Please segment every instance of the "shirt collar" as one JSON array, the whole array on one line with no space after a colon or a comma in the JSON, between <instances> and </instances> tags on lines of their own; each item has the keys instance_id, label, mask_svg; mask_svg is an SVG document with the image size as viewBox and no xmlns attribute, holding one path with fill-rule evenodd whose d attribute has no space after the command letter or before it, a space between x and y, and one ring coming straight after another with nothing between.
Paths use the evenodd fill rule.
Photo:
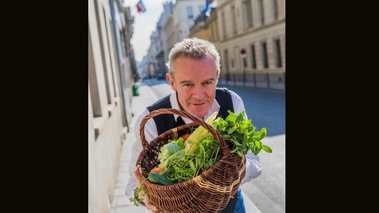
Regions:
<instances>
[{"instance_id":1,"label":"shirt collar","mask_svg":"<svg viewBox=\"0 0 379 213\"><path fill-rule=\"evenodd\" d=\"M174 109L181 110L179 106L178 100L177 99L176 92L172 92L174 93L171 93L170 98L171 107ZM211 115L215 112L218 111L219 111L220 107L216 99L215 99L212 105L204 119L205 120ZM191 123L193 123L193 121L189 119L185 118L182 118L186 124ZM174 114L175 121L177 121L177 118L180 116L176 114Z\"/></svg>"}]
</instances>

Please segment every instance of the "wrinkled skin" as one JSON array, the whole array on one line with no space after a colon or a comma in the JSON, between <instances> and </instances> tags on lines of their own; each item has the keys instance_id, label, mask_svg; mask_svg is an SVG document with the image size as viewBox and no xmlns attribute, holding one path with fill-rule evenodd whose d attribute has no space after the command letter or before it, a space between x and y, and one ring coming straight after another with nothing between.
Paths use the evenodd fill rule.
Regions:
<instances>
[{"instance_id":1,"label":"wrinkled skin","mask_svg":"<svg viewBox=\"0 0 379 213\"><path fill-rule=\"evenodd\" d=\"M215 99L215 94L218 77L217 69L213 58L206 58L199 60L183 57L179 57L174 64L174 75L166 74L166 78L173 90L177 92L177 96L181 109L199 117L202 118L207 114Z\"/></svg>"}]
</instances>

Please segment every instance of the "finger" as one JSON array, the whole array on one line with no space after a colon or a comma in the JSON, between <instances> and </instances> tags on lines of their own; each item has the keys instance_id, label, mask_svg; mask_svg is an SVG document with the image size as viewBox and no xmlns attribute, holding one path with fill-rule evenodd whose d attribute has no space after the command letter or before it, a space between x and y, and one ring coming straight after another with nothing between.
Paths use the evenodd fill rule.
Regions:
<instances>
[{"instance_id":1,"label":"finger","mask_svg":"<svg viewBox=\"0 0 379 213\"><path fill-rule=\"evenodd\" d=\"M145 205L147 206L146 207L147 209L152 211L153 212L158 212L158 208L155 206L149 203Z\"/></svg>"}]
</instances>

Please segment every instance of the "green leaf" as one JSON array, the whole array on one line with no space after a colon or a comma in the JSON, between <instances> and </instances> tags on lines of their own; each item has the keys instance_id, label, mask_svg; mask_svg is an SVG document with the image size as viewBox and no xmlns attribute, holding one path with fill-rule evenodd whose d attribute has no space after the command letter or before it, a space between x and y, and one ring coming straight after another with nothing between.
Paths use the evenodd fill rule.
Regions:
<instances>
[{"instance_id":1,"label":"green leaf","mask_svg":"<svg viewBox=\"0 0 379 213\"><path fill-rule=\"evenodd\" d=\"M254 136L254 139L260 140L264 138L265 136L266 138L267 130L264 126L260 131L257 131L255 132L253 138Z\"/></svg>"},{"instance_id":2,"label":"green leaf","mask_svg":"<svg viewBox=\"0 0 379 213\"><path fill-rule=\"evenodd\" d=\"M196 171L196 168L192 160L189 161L190 166L193 171Z\"/></svg>"},{"instance_id":3,"label":"green leaf","mask_svg":"<svg viewBox=\"0 0 379 213\"><path fill-rule=\"evenodd\" d=\"M269 146L262 144L263 145L262 149L268 153L272 153L272 150Z\"/></svg>"},{"instance_id":4,"label":"green leaf","mask_svg":"<svg viewBox=\"0 0 379 213\"><path fill-rule=\"evenodd\" d=\"M228 130L228 134L232 134L238 127L238 124L234 124L234 126Z\"/></svg>"}]
</instances>

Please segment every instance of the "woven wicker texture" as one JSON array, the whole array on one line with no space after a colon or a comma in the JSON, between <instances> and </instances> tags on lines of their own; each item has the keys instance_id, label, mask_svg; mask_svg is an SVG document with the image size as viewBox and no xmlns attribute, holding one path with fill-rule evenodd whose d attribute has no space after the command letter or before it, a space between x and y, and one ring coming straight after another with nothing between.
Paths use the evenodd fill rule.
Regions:
<instances>
[{"instance_id":1,"label":"woven wicker texture","mask_svg":"<svg viewBox=\"0 0 379 213\"><path fill-rule=\"evenodd\" d=\"M159 164L158 155L161 147L168 142L168 138L174 140L187 133L191 133L200 125L209 131L220 144L222 155L221 159L210 168L199 175L187 181L168 186L152 183L147 180L142 182L149 193L150 202L159 208L160 212L169 213L183 212L184 213L214 213L222 211L226 206L231 198L238 190L241 181L245 175L245 169L246 159L231 153L227 144L219 133L210 125L201 119L184 111L173 109L160 109L153 111L142 119L140 126L140 135L143 148L136 163L137 169L135 173L137 178L140 182L148 176L148 172ZM180 126L167 131L160 135L149 143L146 141L144 133L144 126L149 119L162 114L176 114L189 119L193 121L193 123Z\"/></svg>"}]
</instances>

